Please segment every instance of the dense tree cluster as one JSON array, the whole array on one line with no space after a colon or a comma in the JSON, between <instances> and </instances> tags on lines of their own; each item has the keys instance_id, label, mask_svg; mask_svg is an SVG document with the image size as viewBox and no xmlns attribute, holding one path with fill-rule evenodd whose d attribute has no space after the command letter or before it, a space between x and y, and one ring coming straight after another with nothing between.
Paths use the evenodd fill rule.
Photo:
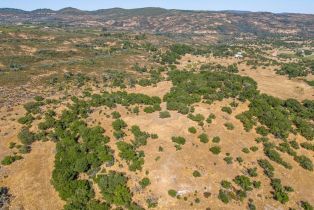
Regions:
<instances>
[{"instance_id":1,"label":"dense tree cluster","mask_svg":"<svg viewBox=\"0 0 314 210\"><path fill-rule=\"evenodd\" d=\"M167 109L172 110L176 110L183 114L188 114L190 110L190 106L195 103L203 101L209 104L217 100L221 100L225 98L237 98L241 100L249 99L255 96L258 92L256 88L256 82L251 79L247 77L242 77L237 75L224 72L214 72L204 71L199 73L195 73L187 71L179 71L175 70L170 72L169 73L169 77L172 81L174 87L171 90L171 91L164 96L164 99L167 103Z\"/></svg>"}]
</instances>

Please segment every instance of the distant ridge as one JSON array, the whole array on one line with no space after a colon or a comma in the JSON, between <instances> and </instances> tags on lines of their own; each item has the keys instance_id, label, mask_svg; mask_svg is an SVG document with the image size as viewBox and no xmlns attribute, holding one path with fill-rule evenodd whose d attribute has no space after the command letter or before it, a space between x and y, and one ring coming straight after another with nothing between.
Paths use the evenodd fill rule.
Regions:
<instances>
[{"instance_id":1,"label":"distant ridge","mask_svg":"<svg viewBox=\"0 0 314 210\"><path fill-rule=\"evenodd\" d=\"M307 37L314 37L314 15L307 14L285 13L257 12L228 10L222 11L205 11L165 9L156 7L151 7L132 9L115 8L107 9L101 9L93 11L87 11L69 7L58 10L44 9L39 9L31 11L9 8L0 8L0 24L17 24L26 23L56 25L80 27L104 27L108 30L129 31L152 33L185 34L199 36L211 36L215 37L224 36L236 37L240 36L268 36L281 34L284 35L301 35Z\"/></svg>"}]
</instances>

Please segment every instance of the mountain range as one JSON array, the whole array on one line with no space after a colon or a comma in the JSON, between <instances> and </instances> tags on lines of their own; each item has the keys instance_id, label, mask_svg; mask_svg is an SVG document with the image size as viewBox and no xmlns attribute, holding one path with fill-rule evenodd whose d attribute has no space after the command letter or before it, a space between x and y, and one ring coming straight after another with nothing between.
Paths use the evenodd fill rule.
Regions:
<instances>
[{"instance_id":1,"label":"mountain range","mask_svg":"<svg viewBox=\"0 0 314 210\"><path fill-rule=\"evenodd\" d=\"M169 10L161 8L152 8L126 9L119 8L103 9L92 11L86 11L68 7L57 11L46 9L40 9L29 11L7 8L0 8L0 24L27 24L25 23L63 26L86 27L100 27L106 30L123 31L132 31L150 33L174 34L217 37L220 36L231 36L235 37L240 36L289 35L293 36L314 37L314 15L310 14L279 13L261 12L235 11L201 11L179 10Z\"/></svg>"}]
</instances>

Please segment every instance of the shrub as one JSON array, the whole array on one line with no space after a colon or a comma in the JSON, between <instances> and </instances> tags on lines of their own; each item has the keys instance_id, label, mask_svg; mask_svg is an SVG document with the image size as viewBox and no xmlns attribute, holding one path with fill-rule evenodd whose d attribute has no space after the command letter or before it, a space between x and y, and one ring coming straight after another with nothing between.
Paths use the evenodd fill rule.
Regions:
<instances>
[{"instance_id":1,"label":"shrub","mask_svg":"<svg viewBox=\"0 0 314 210\"><path fill-rule=\"evenodd\" d=\"M201 173L199 171L195 170L194 172L193 170L193 176L196 177L201 177Z\"/></svg>"},{"instance_id":2,"label":"shrub","mask_svg":"<svg viewBox=\"0 0 314 210\"><path fill-rule=\"evenodd\" d=\"M195 134L197 131L195 127L189 127L188 130L190 133Z\"/></svg>"},{"instance_id":3,"label":"shrub","mask_svg":"<svg viewBox=\"0 0 314 210\"><path fill-rule=\"evenodd\" d=\"M231 114L232 113L232 109L229 107L222 107L221 111L225 112L229 114Z\"/></svg>"},{"instance_id":4,"label":"shrub","mask_svg":"<svg viewBox=\"0 0 314 210\"><path fill-rule=\"evenodd\" d=\"M289 144L290 144L292 148L297 149L301 148L300 147L298 143L294 140L292 141L290 141Z\"/></svg>"},{"instance_id":5,"label":"shrub","mask_svg":"<svg viewBox=\"0 0 314 210\"><path fill-rule=\"evenodd\" d=\"M301 146L302 147L308 150L314 151L314 145L310 143L306 142L300 144Z\"/></svg>"},{"instance_id":6,"label":"shrub","mask_svg":"<svg viewBox=\"0 0 314 210\"><path fill-rule=\"evenodd\" d=\"M247 169L247 173L252 177L256 177L258 175L257 172L257 168L255 167L253 168L251 168Z\"/></svg>"},{"instance_id":7,"label":"shrub","mask_svg":"<svg viewBox=\"0 0 314 210\"><path fill-rule=\"evenodd\" d=\"M36 140L35 135L34 133L30 132L28 128L21 128L23 129L19 132L18 137L22 143L28 145L32 143Z\"/></svg>"},{"instance_id":8,"label":"shrub","mask_svg":"<svg viewBox=\"0 0 314 210\"><path fill-rule=\"evenodd\" d=\"M239 161L237 162L241 164L243 162L243 158L241 157L237 157L236 160Z\"/></svg>"},{"instance_id":9,"label":"shrub","mask_svg":"<svg viewBox=\"0 0 314 210\"><path fill-rule=\"evenodd\" d=\"M212 153L216 155L220 153L221 152L221 148L218 146L214 146L209 149Z\"/></svg>"},{"instance_id":10,"label":"shrub","mask_svg":"<svg viewBox=\"0 0 314 210\"><path fill-rule=\"evenodd\" d=\"M198 114L194 115L193 114L189 114L188 117L190 119L197 122L201 122L204 121L205 118L204 117L202 114Z\"/></svg>"},{"instance_id":11,"label":"shrub","mask_svg":"<svg viewBox=\"0 0 314 210\"><path fill-rule=\"evenodd\" d=\"M231 182L224 180L221 181L221 186L226 189L230 189L232 185L231 186Z\"/></svg>"},{"instance_id":12,"label":"shrub","mask_svg":"<svg viewBox=\"0 0 314 210\"><path fill-rule=\"evenodd\" d=\"M119 131L127 127L127 125L122 119L119 119L115 120L112 124L112 128L113 126L114 130Z\"/></svg>"},{"instance_id":13,"label":"shrub","mask_svg":"<svg viewBox=\"0 0 314 210\"><path fill-rule=\"evenodd\" d=\"M22 159L22 156L15 156L17 155L12 156L8 155L10 156L5 156L1 162L2 165L9 165L18 160Z\"/></svg>"},{"instance_id":14,"label":"shrub","mask_svg":"<svg viewBox=\"0 0 314 210\"><path fill-rule=\"evenodd\" d=\"M176 197L177 193L178 192L172 189L171 189L169 190L168 191L168 195L170 195L172 197Z\"/></svg>"},{"instance_id":15,"label":"shrub","mask_svg":"<svg viewBox=\"0 0 314 210\"><path fill-rule=\"evenodd\" d=\"M263 136L267 136L269 132L268 131L266 127L262 126L258 126L256 129L256 133L262 135Z\"/></svg>"},{"instance_id":16,"label":"shrub","mask_svg":"<svg viewBox=\"0 0 314 210\"><path fill-rule=\"evenodd\" d=\"M25 154L30 152L31 151L31 147L28 145L21 145L20 149L19 147L19 151L21 154Z\"/></svg>"},{"instance_id":17,"label":"shrub","mask_svg":"<svg viewBox=\"0 0 314 210\"><path fill-rule=\"evenodd\" d=\"M202 143L208 143L209 141L208 135L204 133L203 133L198 136L198 137Z\"/></svg>"},{"instance_id":18,"label":"shrub","mask_svg":"<svg viewBox=\"0 0 314 210\"><path fill-rule=\"evenodd\" d=\"M255 189L256 188L259 189L261 185L261 182L259 181L253 181L253 185Z\"/></svg>"},{"instance_id":19,"label":"shrub","mask_svg":"<svg viewBox=\"0 0 314 210\"><path fill-rule=\"evenodd\" d=\"M142 188L144 188L151 184L150 179L148 178L144 178L138 183L140 184Z\"/></svg>"},{"instance_id":20,"label":"shrub","mask_svg":"<svg viewBox=\"0 0 314 210\"><path fill-rule=\"evenodd\" d=\"M246 147L242 149L242 153L243 152L247 154L251 151Z\"/></svg>"},{"instance_id":21,"label":"shrub","mask_svg":"<svg viewBox=\"0 0 314 210\"><path fill-rule=\"evenodd\" d=\"M305 201L301 201L301 207L305 210L314 210L313 206L309 203Z\"/></svg>"},{"instance_id":22,"label":"shrub","mask_svg":"<svg viewBox=\"0 0 314 210\"><path fill-rule=\"evenodd\" d=\"M301 167L307 170L312 171L313 171L313 164L311 160L307 157L304 155L300 155L302 156L295 156L294 160L298 162Z\"/></svg>"},{"instance_id":23,"label":"shrub","mask_svg":"<svg viewBox=\"0 0 314 210\"><path fill-rule=\"evenodd\" d=\"M225 157L224 160L227 164L232 164L233 160L233 158L231 157Z\"/></svg>"},{"instance_id":24,"label":"shrub","mask_svg":"<svg viewBox=\"0 0 314 210\"><path fill-rule=\"evenodd\" d=\"M222 202L226 204L229 203L230 199L227 193L228 192L224 192L226 191L220 189L219 192L218 197Z\"/></svg>"},{"instance_id":25,"label":"shrub","mask_svg":"<svg viewBox=\"0 0 314 210\"><path fill-rule=\"evenodd\" d=\"M167 111L163 111L159 113L159 117L162 118L167 118L171 117L170 113Z\"/></svg>"},{"instance_id":26,"label":"shrub","mask_svg":"<svg viewBox=\"0 0 314 210\"><path fill-rule=\"evenodd\" d=\"M155 109L151 106L147 106L149 107L145 107L144 110L145 113L151 113L155 112Z\"/></svg>"},{"instance_id":27,"label":"shrub","mask_svg":"<svg viewBox=\"0 0 314 210\"><path fill-rule=\"evenodd\" d=\"M254 146L250 147L250 150L254 152L255 152L259 149L258 148L257 146Z\"/></svg>"},{"instance_id":28,"label":"shrub","mask_svg":"<svg viewBox=\"0 0 314 210\"><path fill-rule=\"evenodd\" d=\"M172 137L172 141L180 145L184 145L186 141L185 138L181 137L182 136L178 136L176 137Z\"/></svg>"},{"instance_id":29,"label":"shrub","mask_svg":"<svg viewBox=\"0 0 314 210\"><path fill-rule=\"evenodd\" d=\"M30 114L27 114L23 117L19 118L18 121L20 124L25 124L29 125L33 122L34 118L32 115L33 114L28 113Z\"/></svg>"},{"instance_id":30,"label":"shrub","mask_svg":"<svg viewBox=\"0 0 314 210\"><path fill-rule=\"evenodd\" d=\"M264 151L265 155L269 157L269 159L283 166L288 169L291 169L292 167L291 165L283 160L280 155L276 150L269 148L266 146L265 145Z\"/></svg>"},{"instance_id":31,"label":"shrub","mask_svg":"<svg viewBox=\"0 0 314 210\"><path fill-rule=\"evenodd\" d=\"M210 124L211 123L213 122L211 121L217 117L212 113L207 117L206 122Z\"/></svg>"},{"instance_id":32,"label":"shrub","mask_svg":"<svg viewBox=\"0 0 314 210\"><path fill-rule=\"evenodd\" d=\"M270 178L272 178L274 175L274 168L269 161L265 159L260 159L262 160L258 160L258 164L259 164L261 168L263 168L265 175L269 177Z\"/></svg>"},{"instance_id":33,"label":"shrub","mask_svg":"<svg viewBox=\"0 0 314 210\"><path fill-rule=\"evenodd\" d=\"M220 137L219 136L215 136L214 138L213 136L212 142L215 143L219 143L220 141Z\"/></svg>"},{"instance_id":34,"label":"shrub","mask_svg":"<svg viewBox=\"0 0 314 210\"><path fill-rule=\"evenodd\" d=\"M233 130L234 129L234 125L232 123L228 122L223 125L229 130Z\"/></svg>"},{"instance_id":35,"label":"shrub","mask_svg":"<svg viewBox=\"0 0 314 210\"><path fill-rule=\"evenodd\" d=\"M281 184L281 180L279 179L272 179L271 181L271 185L274 190L273 195L274 195L274 199L279 201L279 202L283 204L289 201L289 199L288 195L285 191Z\"/></svg>"},{"instance_id":36,"label":"shrub","mask_svg":"<svg viewBox=\"0 0 314 210\"><path fill-rule=\"evenodd\" d=\"M112 117L115 119L117 119L121 117L121 114L119 112L115 111L111 113Z\"/></svg>"},{"instance_id":37,"label":"shrub","mask_svg":"<svg viewBox=\"0 0 314 210\"><path fill-rule=\"evenodd\" d=\"M235 177L234 182L238 185L245 191L251 191L252 189L252 183L249 178L250 177L247 177L243 175L239 175Z\"/></svg>"}]
</instances>

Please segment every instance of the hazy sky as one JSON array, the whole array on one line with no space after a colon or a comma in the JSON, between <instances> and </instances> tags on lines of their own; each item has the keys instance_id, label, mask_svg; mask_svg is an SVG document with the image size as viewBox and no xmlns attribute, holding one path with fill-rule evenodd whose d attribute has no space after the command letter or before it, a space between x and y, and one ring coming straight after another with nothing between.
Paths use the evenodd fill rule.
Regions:
<instances>
[{"instance_id":1,"label":"hazy sky","mask_svg":"<svg viewBox=\"0 0 314 210\"><path fill-rule=\"evenodd\" d=\"M314 0L0 0L0 8L5 8L5 7L22 9L27 10L32 10L40 8L45 8L58 9L66 7L73 7L85 10L91 10L116 7L129 8L152 7L160 7L172 9L206 10L234 10L257 11L284 12L307 13L314 14Z\"/></svg>"}]
</instances>

